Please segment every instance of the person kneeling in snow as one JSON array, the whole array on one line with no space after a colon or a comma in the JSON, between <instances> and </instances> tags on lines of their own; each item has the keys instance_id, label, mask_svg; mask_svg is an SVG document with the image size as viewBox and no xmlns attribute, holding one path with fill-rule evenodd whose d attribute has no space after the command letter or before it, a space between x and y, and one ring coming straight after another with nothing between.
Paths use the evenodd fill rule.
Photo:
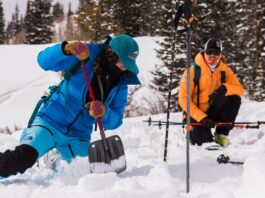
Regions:
<instances>
[{"instance_id":1,"label":"person kneeling in snow","mask_svg":"<svg viewBox=\"0 0 265 198\"><path fill-rule=\"evenodd\" d=\"M90 142L92 130L97 118L100 117L105 130L118 128L122 123L123 114L127 102L128 90L128 85L135 85L140 84L139 79L136 77L139 72L136 61L139 51L138 43L131 37L125 34L121 34L113 38L109 38L105 43L95 44L86 44L78 42L63 42L47 48L38 54L38 64L45 70L68 72L74 65L78 65L78 69L65 79L41 106L29 127L23 131L20 141L20 145L13 150L8 150L0 154L0 176L5 177L19 173L23 173L27 169L33 166L35 162L45 154L55 147L60 154L62 159L71 162L74 157L79 156L83 157L88 156L88 150ZM80 65L80 61L85 61L86 70L89 76L96 100L91 101L83 72Z\"/></svg>"},{"instance_id":2,"label":"person kneeling in snow","mask_svg":"<svg viewBox=\"0 0 265 198\"><path fill-rule=\"evenodd\" d=\"M215 122L234 122L238 113L241 103L241 97L244 93L244 89L230 67L227 66L222 55L222 44L220 40L216 39L209 39L206 43L203 51L197 54L195 58L195 62L191 68L190 82L191 88L191 98L190 109L191 123L196 122L200 122L204 126L194 126L190 134L191 143L201 145L206 142L210 142L214 141L224 147L226 147L229 143L229 139L226 137L229 135L229 131L234 127L230 126L218 126L213 136L210 129L215 127ZM186 111L187 97L187 71L185 71L180 82L179 93L179 99L178 97L179 104L184 111L184 116Z\"/></svg>"}]
</instances>

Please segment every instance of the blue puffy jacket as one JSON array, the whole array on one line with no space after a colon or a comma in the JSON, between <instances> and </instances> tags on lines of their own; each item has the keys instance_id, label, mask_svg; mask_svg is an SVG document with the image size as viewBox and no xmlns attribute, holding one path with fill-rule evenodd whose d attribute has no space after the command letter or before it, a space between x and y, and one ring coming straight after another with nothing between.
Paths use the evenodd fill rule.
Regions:
<instances>
[{"instance_id":1,"label":"blue puffy jacket","mask_svg":"<svg viewBox=\"0 0 265 198\"><path fill-rule=\"evenodd\" d=\"M54 127L67 136L76 137L81 137L90 138L92 131L93 125L96 121L96 119L90 116L87 109L85 107L86 97L88 90L82 69L80 69L72 76L69 82L65 80L61 85L41 107L37 115L38 120L42 119ZM139 80L135 74L131 76L127 76L121 79L116 86L112 89L104 102L106 109L106 113L101 119L105 130L118 128L122 123L124 110L127 102L128 88L128 84L140 84ZM46 49L39 53L38 58L38 63L44 70L59 71L68 71L77 58L73 55L64 55L62 47L62 43L46 48ZM86 63L86 68L91 81L94 75L93 64L96 58L105 45L103 44L87 44L89 51L89 59ZM39 123L33 123L34 125Z\"/></svg>"}]
</instances>

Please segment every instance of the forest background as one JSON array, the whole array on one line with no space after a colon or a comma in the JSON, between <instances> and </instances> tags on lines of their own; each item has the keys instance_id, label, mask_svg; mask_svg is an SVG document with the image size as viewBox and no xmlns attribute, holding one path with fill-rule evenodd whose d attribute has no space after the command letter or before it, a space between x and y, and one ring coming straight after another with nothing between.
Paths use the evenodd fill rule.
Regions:
<instances>
[{"instance_id":1,"label":"forest background","mask_svg":"<svg viewBox=\"0 0 265 198\"><path fill-rule=\"evenodd\" d=\"M0 44L6 45L23 44L31 45L34 44L46 44L64 41L64 40L71 41L75 40L87 42L102 42L107 34L114 35L120 33L125 33L135 37L149 36L156 39L160 47L155 51L162 62L156 65L156 69L152 74L152 81L149 86L158 94L159 98L157 104L151 104L152 108L146 113L146 109L129 104L130 106L127 110L126 116L162 113L166 111L168 92L170 69L171 64L174 68L173 89L171 100L172 111L179 111L177 99L179 81L186 66L186 35L177 33L175 49L176 58L172 61L172 52L171 48L172 44L173 25L176 3L182 3L182 1L160 0L80 0L77 11L72 11L70 2L67 10L61 3L51 0L27 0L26 13L21 13L18 3L13 13L11 21L6 21L2 4L2 0L0 0ZM202 49L205 42L210 38L218 38L223 42L224 50L224 55L227 60L227 64L234 69L241 82L246 89L246 97L251 100L260 101L264 101L265 97L265 0L201 0L194 3L193 12L194 18L192 34L192 58ZM132 97L139 87L130 90L130 97ZM132 113L132 109L137 112Z\"/></svg>"}]
</instances>

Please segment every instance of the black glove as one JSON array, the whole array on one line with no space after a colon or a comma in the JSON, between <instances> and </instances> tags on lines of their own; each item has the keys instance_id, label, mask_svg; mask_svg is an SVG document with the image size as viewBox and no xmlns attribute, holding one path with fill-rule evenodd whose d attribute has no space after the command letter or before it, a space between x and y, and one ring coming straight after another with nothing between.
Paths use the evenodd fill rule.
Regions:
<instances>
[{"instance_id":1,"label":"black glove","mask_svg":"<svg viewBox=\"0 0 265 198\"><path fill-rule=\"evenodd\" d=\"M223 85L222 85L216 89L209 97L209 101L210 107L214 108L219 109L221 108L225 101L225 97L226 97L225 95L227 91L227 88Z\"/></svg>"},{"instance_id":2,"label":"black glove","mask_svg":"<svg viewBox=\"0 0 265 198\"><path fill-rule=\"evenodd\" d=\"M215 126L215 122L212 121L212 120L207 117L205 118L204 119L200 121L202 123L205 128L214 128Z\"/></svg>"}]
</instances>

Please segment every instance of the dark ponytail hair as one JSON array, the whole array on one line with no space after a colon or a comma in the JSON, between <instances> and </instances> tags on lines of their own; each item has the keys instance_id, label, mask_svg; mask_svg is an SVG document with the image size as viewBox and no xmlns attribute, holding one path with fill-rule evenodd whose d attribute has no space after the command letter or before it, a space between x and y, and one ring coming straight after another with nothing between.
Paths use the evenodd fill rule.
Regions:
<instances>
[{"instance_id":1,"label":"dark ponytail hair","mask_svg":"<svg viewBox=\"0 0 265 198\"><path fill-rule=\"evenodd\" d=\"M98 57L96 59L94 63L94 69L95 73L99 76L104 76L106 73L107 67L111 64L115 64L119 61L119 57L115 53L114 54L109 46L110 45L105 45ZM130 76L133 74L129 71L128 70L124 71L125 74Z\"/></svg>"}]
</instances>

